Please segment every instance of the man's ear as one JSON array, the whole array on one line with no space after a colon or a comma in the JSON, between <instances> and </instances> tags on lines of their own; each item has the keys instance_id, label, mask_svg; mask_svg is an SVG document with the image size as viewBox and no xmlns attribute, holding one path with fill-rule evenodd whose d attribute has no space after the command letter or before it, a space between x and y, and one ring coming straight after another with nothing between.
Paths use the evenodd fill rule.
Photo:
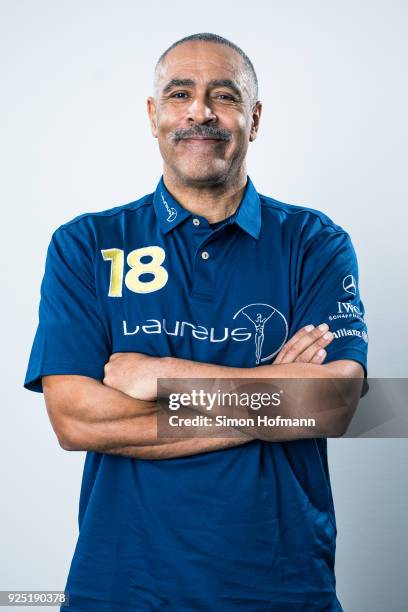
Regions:
<instances>
[{"instance_id":1,"label":"man's ear","mask_svg":"<svg viewBox=\"0 0 408 612\"><path fill-rule=\"evenodd\" d=\"M156 139L157 137L157 115L155 99L151 96L150 95L147 99L147 108L150 124L152 134Z\"/></svg>"},{"instance_id":2,"label":"man's ear","mask_svg":"<svg viewBox=\"0 0 408 612\"><path fill-rule=\"evenodd\" d=\"M252 122L249 140L250 140L250 142L254 141L256 139L259 128L260 118L262 110L262 103L258 100L254 105L252 111Z\"/></svg>"}]
</instances>

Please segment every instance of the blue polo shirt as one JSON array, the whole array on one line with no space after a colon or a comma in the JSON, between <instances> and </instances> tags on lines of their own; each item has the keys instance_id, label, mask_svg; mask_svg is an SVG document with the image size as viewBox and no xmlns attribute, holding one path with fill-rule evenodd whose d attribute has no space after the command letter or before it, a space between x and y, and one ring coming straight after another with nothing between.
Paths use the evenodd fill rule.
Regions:
<instances>
[{"instance_id":1,"label":"blue polo shirt","mask_svg":"<svg viewBox=\"0 0 408 612\"><path fill-rule=\"evenodd\" d=\"M41 375L76 374L103 380L104 366L112 353L135 351L154 356L168 356L249 368L272 363L282 346L302 325L327 322L336 337L328 347L326 362L351 358L366 367L368 339L358 285L357 259L349 235L323 213L306 207L287 204L258 193L249 177L239 206L232 216L212 228L204 217L191 214L172 197L161 176L155 191L135 201L100 212L83 214L55 229L48 248L39 309L39 319L24 384L27 389L42 392ZM231 448L171 459L141 460L88 451L86 455L79 504L79 535L65 588L70 594L70 612L185 611L318 612L343 610L336 597L334 572L336 525L328 467L326 438L317 438L278 443L257 440ZM258 321L264 322L262 340L255 334Z\"/></svg>"}]
</instances>

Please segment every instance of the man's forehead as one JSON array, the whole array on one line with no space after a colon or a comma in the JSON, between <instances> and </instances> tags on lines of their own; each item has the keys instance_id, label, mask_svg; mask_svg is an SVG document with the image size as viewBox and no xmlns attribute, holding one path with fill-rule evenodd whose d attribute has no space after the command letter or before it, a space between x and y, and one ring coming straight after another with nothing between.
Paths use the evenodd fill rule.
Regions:
<instances>
[{"instance_id":1,"label":"man's forehead","mask_svg":"<svg viewBox=\"0 0 408 612\"><path fill-rule=\"evenodd\" d=\"M232 49L223 45L206 43L202 44L193 43L185 43L171 50L163 60L158 74L161 87L165 87L167 83L173 79L188 79L195 82L206 83L217 81L229 80L235 83L239 88L244 89L247 78L244 63L240 55Z\"/></svg>"}]
</instances>

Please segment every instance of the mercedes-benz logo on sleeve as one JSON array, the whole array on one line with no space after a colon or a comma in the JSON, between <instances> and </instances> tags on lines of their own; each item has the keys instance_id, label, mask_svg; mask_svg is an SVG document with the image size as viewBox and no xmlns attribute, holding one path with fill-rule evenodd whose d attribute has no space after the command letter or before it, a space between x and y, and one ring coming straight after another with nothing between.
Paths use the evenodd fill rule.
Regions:
<instances>
[{"instance_id":1,"label":"mercedes-benz logo on sleeve","mask_svg":"<svg viewBox=\"0 0 408 612\"><path fill-rule=\"evenodd\" d=\"M351 294L355 296L357 293L357 284L355 279L353 275L347 275L343 280L343 288L346 292Z\"/></svg>"}]
</instances>

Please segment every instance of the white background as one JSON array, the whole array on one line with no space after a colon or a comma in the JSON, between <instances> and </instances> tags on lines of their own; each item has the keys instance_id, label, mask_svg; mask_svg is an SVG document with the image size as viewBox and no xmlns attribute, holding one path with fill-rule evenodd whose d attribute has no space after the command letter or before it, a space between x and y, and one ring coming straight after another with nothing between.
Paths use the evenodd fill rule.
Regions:
<instances>
[{"instance_id":1,"label":"white background","mask_svg":"<svg viewBox=\"0 0 408 612\"><path fill-rule=\"evenodd\" d=\"M250 56L258 75L263 111L259 136L250 146L247 171L259 192L283 201L320 209L350 233L359 260L361 296L365 305L370 340L369 377L406 377L407 215L407 4L402 1L321 1L195 2L180 0L147 2L86 0L1 1L0 5L2 76L1 114L1 199L3 255L2 336L3 373L1 459L2 491L0 549L0 589L63 589L77 537L77 508L84 454L62 451L48 421L43 396L23 390L23 381L36 326L40 287L48 243L55 228L82 212L97 211L135 200L155 189L163 167L156 140L151 137L145 99L152 94L152 73L157 58L173 41L195 32L214 32L232 40ZM338 530L336 569L339 598L346 612L399 612L407 603L407 440L329 440L330 464Z\"/></svg>"}]
</instances>

